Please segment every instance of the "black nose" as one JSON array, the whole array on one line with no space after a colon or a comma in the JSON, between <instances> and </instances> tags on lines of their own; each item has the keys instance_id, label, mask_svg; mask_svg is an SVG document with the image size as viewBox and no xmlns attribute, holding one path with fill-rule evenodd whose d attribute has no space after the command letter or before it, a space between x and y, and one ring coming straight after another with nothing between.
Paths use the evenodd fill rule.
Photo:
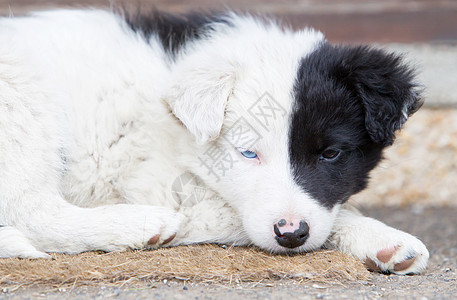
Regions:
<instances>
[{"instance_id":1,"label":"black nose","mask_svg":"<svg viewBox=\"0 0 457 300\"><path fill-rule=\"evenodd\" d=\"M276 223L274 226L274 231L276 235L275 239L277 240L278 244L284 247L291 248L295 248L303 245L309 236L309 228L308 224L304 221L300 221L299 228L292 232L287 232L281 233Z\"/></svg>"}]
</instances>

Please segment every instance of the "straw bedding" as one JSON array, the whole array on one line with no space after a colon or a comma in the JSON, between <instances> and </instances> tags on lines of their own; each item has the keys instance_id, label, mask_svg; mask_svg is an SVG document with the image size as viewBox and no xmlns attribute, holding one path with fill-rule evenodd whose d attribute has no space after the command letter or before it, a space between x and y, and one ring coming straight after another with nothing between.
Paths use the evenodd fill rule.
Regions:
<instances>
[{"instance_id":1,"label":"straw bedding","mask_svg":"<svg viewBox=\"0 0 457 300\"><path fill-rule=\"evenodd\" d=\"M133 251L118 253L99 253L95 252L73 255L53 254L53 260L42 260L6 259L0 260L0 287L27 286L59 286L104 285L127 286L144 285L157 280L170 279L204 283L233 284L255 282L272 282L282 280L290 280L300 282L315 281L333 283L338 283L350 281L367 280L370 274L361 262L352 257L336 251L320 251L297 255L277 255L266 253L255 248L236 247L228 248L215 245L196 245L171 248L165 248L153 251Z\"/></svg>"}]
</instances>

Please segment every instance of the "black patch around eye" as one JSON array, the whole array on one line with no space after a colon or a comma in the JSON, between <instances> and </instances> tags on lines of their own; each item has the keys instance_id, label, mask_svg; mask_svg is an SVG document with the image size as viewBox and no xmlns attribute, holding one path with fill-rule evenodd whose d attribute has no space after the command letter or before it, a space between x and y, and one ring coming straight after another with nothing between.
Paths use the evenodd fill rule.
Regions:
<instances>
[{"instance_id":1,"label":"black patch around eye","mask_svg":"<svg viewBox=\"0 0 457 300\"><path fill-rule=\"evenodd\" d=\"M289 139L289 158L294 179L304 192L308 193L323 206L329 209L333 208L336 204L345 202L349 197L365 188L367 183L369 171L373 169L381 158L382 146L373 143L369 136L365 126L364 109L356 94L347 83L344 72L340 72L341 57L337 47L329 46L325 43L301 61L294 87L294 100L293 111L290 118Z\"/></svg>"}]
</instances>

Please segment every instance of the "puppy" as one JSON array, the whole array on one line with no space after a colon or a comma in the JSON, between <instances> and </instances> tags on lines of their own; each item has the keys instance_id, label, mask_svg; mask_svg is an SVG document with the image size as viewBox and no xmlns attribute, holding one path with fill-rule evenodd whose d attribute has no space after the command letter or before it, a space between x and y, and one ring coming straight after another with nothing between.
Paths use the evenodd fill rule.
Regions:
<instances>
[{"instance_id":1,"label":"puppy","mask_svg":"<svg viewBox=\"0 0 457 300\"><path fill-rule=\"evenodd\" d=\"M303 252L325 247L340 249L361 259L372 269L400 274L419 273L425 269L429 255L425 246L415 237L351 210L345 203L353 195L366 187L368 175L381 159L382 150L394 141L395 133L420 106L421 102L413 71L396 55L367 47L345 47L330 45L321 33L310 29L294 32L267 20L235 14L175 16L157 13L132 17L99 10L57 10L15 18L2 18L0 24L0 225L0 257L48 258L47 252L77 253L94 250L113 251L213 242L241 245L253 244L272 252Z\"/></svg>"}]
</instances>

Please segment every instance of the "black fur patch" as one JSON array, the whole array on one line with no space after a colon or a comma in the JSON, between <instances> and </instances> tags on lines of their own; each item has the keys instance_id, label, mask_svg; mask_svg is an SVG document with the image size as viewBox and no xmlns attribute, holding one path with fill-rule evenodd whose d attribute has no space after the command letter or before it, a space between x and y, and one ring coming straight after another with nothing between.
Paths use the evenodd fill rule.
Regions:
<instances>
[{"instance_id":1,"label":"black fur patch","mask_svg":"<svg viewBox=\"0 0 457 300\"><path fill-rule=\"evenodd\" d=\"M407 115L411 114L417 110L421 104L413 82L414 77L412 71L401 63L401 59L397 56L365 47L337 47L324 42L318 49L302 60L295 84L295 107L291 117L289 153L294 177L297 183L327 208L331 208L337 203L343 203L352 195L360 191L366 187L369 171L373 169L381 159L382 149L393 142L395 133L406 120ZM333 160L325 159L322 155L325 150L338 150L341 154Z\"/></svg>"},{"instance_id":2,"label":"black fur patch","mask_svg":"<svg viewBox=\"0 0 457 300\"><path fill-rule=\"evenodd\" d=\"M212 25L220 23L230 25L228 18L222 14L212 14L192 13L180 15L174 15L154 10L147 14L139 12L134 16L126 16L126 23L135 31L140 31L147 39L152 35L157 35L166 51L171 54L174 55L181 49L186 42L204 37L212 29Z\"/></svg>"}]
</instances>

